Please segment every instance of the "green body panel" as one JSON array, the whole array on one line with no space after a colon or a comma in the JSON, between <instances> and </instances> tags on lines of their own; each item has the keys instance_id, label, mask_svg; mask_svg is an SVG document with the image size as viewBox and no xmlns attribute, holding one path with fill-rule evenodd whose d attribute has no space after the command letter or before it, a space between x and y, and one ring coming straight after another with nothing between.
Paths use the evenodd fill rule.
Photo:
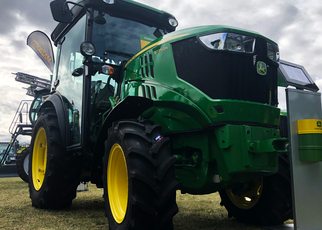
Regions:
<instances>
[{"instance_id":1,"label":"green body panel","mask_svg":"<svg viewBox=\"0 0 322 230\"><path fill-rule=\"evenodd\" d=\"M172 43L202 34L225 31L230 31L265 38L259 34L230 27L218 26L205 26L173 32L151 43L144 48L127 63L123 84L122 98L129 96L136 96L145 97L153 100L155 106L144 113L143 118L152 120L156 123L161 125L165 134L170 137L173 154L177 156L176 173L182 191L194 194L202 194L217 191L223 188L231 188L237 183L243 183L255 178L271 175L277 171L278 165L278 151L285 151L285 139L280 138L277 128L279 122L280 110L274 106L255 102L224 99L212 99L199 89L178 77L173 52Z\"/></svg>"},{"instance_id":2,"label":"green body panel","mask_svg":"<svg viewBox=\"0 0 322 230\"><path fill-rule=\"evenodd\" d=\"M277 126L279 122L279 109L273 106L253 102L232 100L212 99L199 89L178 77L175 64L171 43L178 41L187 37L195 36L200 33L205 34L211 31L221 31L227 27L219 26L209 26L205 27L197 27L171 33L167 35L146 47L127 64L123 84L122 99L128 96L140 96L148 98L161 104L163 115L160 115L160 109L156 116L172 117L165 113L172 113L171 108L168 112L164 112L165 107L171 107L179 113L174 116L174 120L186 120L188 124L193 124L187 129L182 129L166 128L165 132L196 129L205 127L209 123L230 121L237 122L260 123ZM242 32L239 30L235 30L228 28L228 31ZM215 108L221 108L222 112L218 112ZM151 69L153 69L153 76L151 76ZM192 120L187 120L188 116ZM168 102L176 102L172 104ZM146 58L149 61L145 62ZM162 101L167 103L160 103ZM179 105L181 103L186 105Z\"/></svg>"},{"instance_id":3,"label":"green body panel","mask_svg":"<svg viewBox=\"0 0 322 230\"><path fill-rule=\"evenodd\" d=\"M182 184L181 191L196 194L210 193L225 188L232 188L237 183L244 183L255 178L271 175L277 171L278 161L278 152L285 151L284 146L286 139L277 138L277 129L257 127L244 125L224 125L205 132L200 132L171 136L173 152L181 156L176 165L177 180Z\"/></svg>"}]
</instances>

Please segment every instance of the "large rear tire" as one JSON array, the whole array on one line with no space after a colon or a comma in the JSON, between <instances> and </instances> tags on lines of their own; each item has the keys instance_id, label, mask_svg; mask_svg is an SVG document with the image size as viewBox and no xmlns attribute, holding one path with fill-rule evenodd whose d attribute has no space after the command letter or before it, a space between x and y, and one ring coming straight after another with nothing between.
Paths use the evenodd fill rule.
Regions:
<instances>
[{"instance_id":1,"label":"large rear tire","mask_svg":"<svg viewBox=\"0 0 322 230\"><path fill-rule=\"evenodd\" d=\"M54 109L50 108L45 108L40 114L35 125L32 136L29 166L29 188L32 205L37 208L48 209L59 209L69 207L76 196L76 189L80 182L79 179L80 175L79 164L76 157L65 151L60 133L57 117Z\"/></svg>"},{"instance_id":2,"label":"large rear tire","mask_svg":"<svg viewBox=\"0 0 322 230\"><path fill-rule=\"evenodd\" d=\"M18 155L16 165L17 173L22 180L28 183L28 177L29 159L30 147L27 147Z\"/></svg>"},{"instance_id":3,"label":"large rear tire","mask_svg":"<svg viewBox=\"0 0 322 230\"><path fill-rule=\"evenodd\" d=\"M235 194L232 190L226 189L219 192L222 200L221 205L224 205L228 212L228 217L233 217L239 221L250 224L267 225L278 225L282 224L287 220L293 218L290 172L289 163L287 153L279 156L279 169L277 173L273 175L255 180L254 181L252 189L239 195Z\"/></svg>"},{"instance_id":4,"label":"large rear tire","mask_svg":"<svg viewBox=\"0 0 322 230\"><path fill-rule=\"evenodd\" d=\"M111 230L161 230L165 229L169 230L173 229L172 219L178 210L176 203L176 191L178 184L175 179L174 162L176 161L175 157L171 155L169 145L169 139L162 136L161 127L149 121L138 122L136 121L121 121L113 124L108 133L108 138L105 143L104 168L104 174L103 179L106 210L109 226Z\"/></svg>"}]
</instances>

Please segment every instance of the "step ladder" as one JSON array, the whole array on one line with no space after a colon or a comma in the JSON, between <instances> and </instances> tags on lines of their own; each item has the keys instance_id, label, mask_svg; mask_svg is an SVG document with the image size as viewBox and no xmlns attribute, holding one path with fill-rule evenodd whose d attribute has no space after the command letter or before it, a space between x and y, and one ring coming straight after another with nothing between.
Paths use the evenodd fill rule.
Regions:
<instances>
[{"instance_id":1,"label":"step ladder","mask_svg":"<svg viewBox=\"0 0 322 230\"><path fill-rule=\"evenodd\" d=\"M21 135L27 135L31 136L32 132L33 125L29 118L30 111L30 107L33 101L34 100L22 100L19 105L15 115L11 124L8 132L12 134L11 139L2 158L0 162L0 168L2 168L11 149L14 145L18 136ZM15 80L26 84L31 85L27 88L27 92L26 94L35 98L36 95L34 90L37 88L44 89L48 89L50 92L51 85L51 81L28 74L20 72L12 73L12 74L16 75Z\"/></svg>"},{"instance_id":2,"label":"step ladder","mask_svg":"<svg viewBox=\"0 0 322 230\"><path fill-rule=\"evenodd\" d=\"M15 145L17 137L20 135L31 135L33 126L30 121L29 118L29 110L30 106L33 101L34 100L22 100L19 105L15 115L9 128L9 132L12 134L11 139L0 162L0 168L2 168L5 163L6 159L10 152L13 146Z\"/></svg>"}]
</instances>

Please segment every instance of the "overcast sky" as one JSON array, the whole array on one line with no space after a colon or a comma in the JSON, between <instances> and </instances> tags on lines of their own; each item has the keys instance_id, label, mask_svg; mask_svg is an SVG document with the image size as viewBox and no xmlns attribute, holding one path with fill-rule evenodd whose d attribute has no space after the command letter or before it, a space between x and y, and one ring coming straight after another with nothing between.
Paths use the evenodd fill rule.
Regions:
<instances>
[{"instance_id":1,"label":"overcast sky","mask_svg":"<svg viewBox=\"0 0 322 230\"><path fill-rule=\"evenodd\" d=\"M214 0L203 0L199 1L191 0L137 0L140 2L173 14L179 22L179 29L202 25L214 25L218 24L234 26L256 31L279 43L281 59L302 65L316 82L322 89L322 73L321 69L322 59L322 0L272 0L268 1L254 0L245 1L241 0L228 0L224 1ZM44 31L49 37L56 24L52 18L49 6L50 0L0 0L0 84L0 142L9 141L11 136L8 131L9 126L21 100L31 100L32 98L25 95L26 91L21 88L29 86L15 81L11 73L20 72L27 73L48 79L51 73L26 43L27 36L34 30ZM20 142L29 141L29 138L19 137ZM281 108L285 108L285 103L281 100Z\"/></svg>"}]
</instances>

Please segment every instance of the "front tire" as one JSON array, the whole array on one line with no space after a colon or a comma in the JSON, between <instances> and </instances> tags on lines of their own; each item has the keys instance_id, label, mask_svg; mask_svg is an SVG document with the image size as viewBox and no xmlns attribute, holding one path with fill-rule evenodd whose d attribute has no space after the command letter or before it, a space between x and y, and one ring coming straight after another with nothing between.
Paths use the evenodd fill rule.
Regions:
<instances>
[{"instance_id":1,"label":"front tire","mask_svg":"<svg viewBox=\"0 0 322 230\"><path fill-rule=\"evenodd\" d=\"M273 175L255 180L254 181L252 189L242 194L234 194L233 191L228 189L219 191L222 200L221 205L224 205L228 212L228 217L233 217L239 221L250 224L265 225L281 225L287 220L293 218L291 187L290 171L288 157L288 153L284 153L279 156L279 169L277 173Z\"/></svg>"},{"instance_id":2,"label":"front tire","mask_svg":"<svg viewBox=\"0 0 322 230\"><path fill-rule=\"evenodd\" d=\"M30 147L26 148L18 155L16 165L17 173L22 180L28 183L28 177L29 159Z\"/></svg>"},{"instance_id":3,"label":"front tire","mask_svg":"<svg viewBox=\"0 0 322 230\"><path fill-rule=\"evenodd\" d=\"M45 108L40 114L35 125L32 136L31 145L31 150L29 164L29 188L32 205L37 208L48 209L59 209L69 207L76 196L76 189L80 182L79 179L80 174L79 163L76 157L71 154L66 152L62 142L57 117L54 109L49 108Z\"/></svg>"},{"instance_id":4,"label":"front tire","mask_svg":"<svg viewBox=\"0 0 322 230\"><path fill-rule=\"evenodd\" d=\"M152 229L157 230L165 229L169 230L173 229L172 219L178 210L176 203L176 191L178 184L175 179L174 165L175 157L171 155L169 145L169 139L162 136L161 131L161 127L156 125L149 121L140 122L134 121L121 121L116 123L109 129L107 142L105 142L104 169L103 184L104 182L104 195L106 208L106 212L109 224L110 230L148 230Z\"/></svg>"}]
</instances>

